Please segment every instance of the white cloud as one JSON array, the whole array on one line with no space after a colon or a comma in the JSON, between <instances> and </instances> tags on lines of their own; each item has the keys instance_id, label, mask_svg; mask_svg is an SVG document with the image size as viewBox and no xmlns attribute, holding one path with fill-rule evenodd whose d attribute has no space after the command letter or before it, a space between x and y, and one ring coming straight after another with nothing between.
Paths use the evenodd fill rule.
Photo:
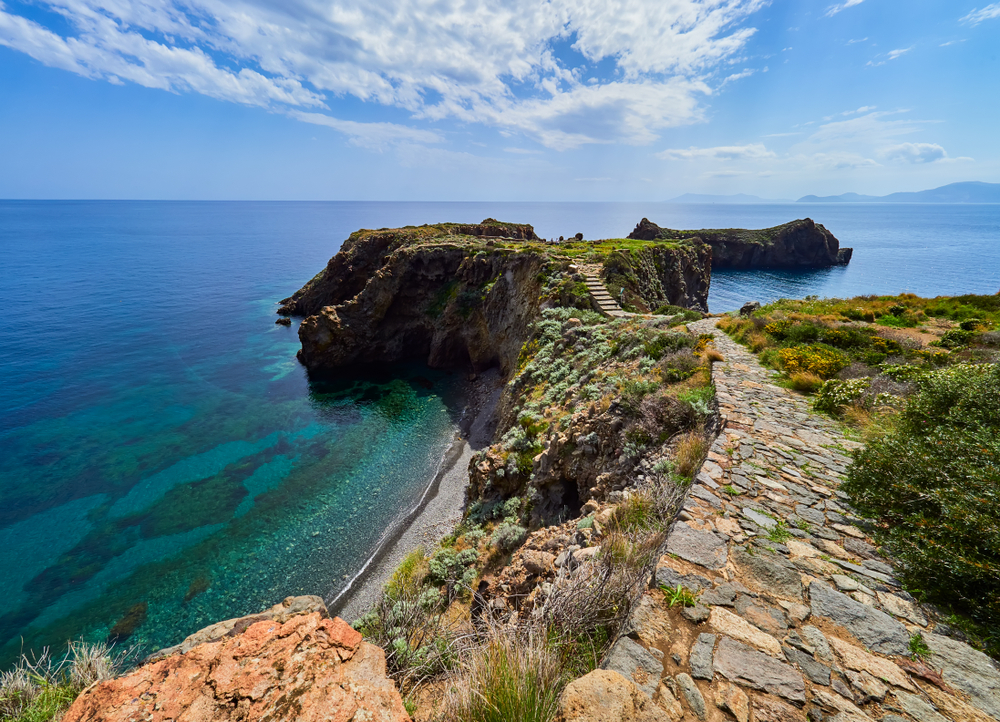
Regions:
<instances>
[{"instance_id":1,"label":"white cloud","mask_svg":"<svg viewBox=\"0 0 1000 722\"><path fill-rule=\"evenodd\" d=\"M837 5L830 6L824 16L827 17L831 17L848 8L856 6L862 3L865 0L845 0L845 2Z\"/></svg>"},{"instance_id":2,"label":"white cloud","mask_svg":"<svg viewBox=\"0 0 1000 722\"><path fill-rule=\"evenodd\" d=\"M289 110L286 115L300 121L332 128L350 137L353 144L363 147L379 149L402 142L429 144L441 142L444 138L436 132L412 128L402 125L384 122L371 122L367 123L338 119L322 113Z\"/></svg>"},{"instance_id":3,"label":"white cloud","mask_svg":"<svg viewBox=\"0 0 1000 722\"><path fill-rule=\"evenodd\" d=\"M656 157L666 160L680 160L707 159L731 161L736 160L757 160L776 157L775 153L768 151L764 145L759 143L741 146L723 146L706 148L670 149L657 153Z\"/></svg>"},{"instance_id":4,"label":"white cloud","mask_svg":"<svg viewBox=\"0 0 1000 722\"><path fill-rule=\"evenodd\" d=\"M877 56L876 58L868 62L866 66L871 66L875 67L883 65L890 61L894 60L914 49L915 45L910 47L901 49L895 49L884 55ZM878 58L886 58L883 60L878 61Z\"/></svg>"},{"instance_id":5,"label":"white cloud","mask_svg":"<svg viewBox=\"0 0 1000 722\"><path fill-rule=\"evenodd\" d=\"M1000 2L989 5L979 10L974 10L967 15L961 18L960 22L974 26L986 20L1000 18Z\"/></svg>"},{"instance_id":6,"label":"white cloud","mask_svg":"<svg viewBox=\"0 0 1000 722\"><path fill-rule=\"evenodd\" d=\"M964 157L953 158L949 156L943 147L937 144L929 143L903 143L882 149L882 156L889 161L913 164L921 164L941 162L951 162L972 161L972 158Z\"/></svg>"},{"instance_id":7,"label":"white cloud","mask_svg":"<svg viewBox=\"0 0 1000 722\"><path fill-rule=\"evenodd\" d=\"M859 39L854 39L847 41L847 45L857 44L858 43L865 42L869 39L866 35L866 37Z\"/></svg>"},{"instance_id":8,"label":"white cloud","mask_svg":"<svg viewBox=\"0 0 1000 722\"><path fill-rule=\"evenodd\" d=\"M328 110L343 95L408 111L418 123L447 119L491 125L559 149L604 142L650 143L661 129L702 120L702 100L724 84L747 76L749 70L722 79L721 70L738 57L755 31L743 22L769 0L621 0L613 5L601 0L348 0L37 0L35 4L63 16L59 32L14 13L0 2L0 42L47 65L108 82L132 82L177 93L188 92L283 112ZM589 64L612 63L614 70L598 80L565 65L556 54L557 44L567 41ZM357 139L377 137L376 145L406 134L384 128L355 133L335 117L329 121L309 120L340 129Z\"/></svg>"}]
</instances>

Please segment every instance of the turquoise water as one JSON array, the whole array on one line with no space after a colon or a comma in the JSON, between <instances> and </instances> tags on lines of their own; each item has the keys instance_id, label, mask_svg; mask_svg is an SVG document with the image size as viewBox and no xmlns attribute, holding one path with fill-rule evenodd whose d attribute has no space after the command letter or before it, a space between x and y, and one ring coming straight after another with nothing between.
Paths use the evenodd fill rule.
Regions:
<instances>
[{"instance_id":1,"label":"turquoise water","mask_svg":"<svg viewBox=\"0 0 1000 722\"><path fill-rule=\"evenodd\" d=\"M150 649L171 644L210 622L259 610L291 594L313 593L332 599L359 569L385 530L421 494L451 438L461 406L454 376L409 366L312 383L295 360L297 330L273 325L276 303L322 268L351 230L448 220L477 221L489 216L532 223L545 238L582 232L588 238L625 236L643 215L666 227L763 227L809 215L827 226L856 253L851 266L806 273L760 272L715 274L710 301L711 310L727 310L751 299L911 291L924 295L996 292L1000 285L1000 206L683 206L647 204L0 202L0 208L0 362L0 574L5 592L0 610L0 661L7 661L22 647L57 646L72 638L105 639L125 616L133 622L114 631Z\"/></svg>"}]
</instances>

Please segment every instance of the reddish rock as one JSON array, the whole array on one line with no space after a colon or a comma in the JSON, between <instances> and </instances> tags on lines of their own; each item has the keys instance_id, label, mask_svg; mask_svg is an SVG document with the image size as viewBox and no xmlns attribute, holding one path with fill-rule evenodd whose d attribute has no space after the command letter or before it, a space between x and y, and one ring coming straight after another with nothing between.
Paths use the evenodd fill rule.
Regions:
<instances>
[{"instance_id":1,"label":"reddish rock","mask_svg":"<svg viewBox=\"0 0 1000 722\"><path fill-rule=\"evenodd\" d=\"M374 722L407 722L409 718L394 683L386 677L384 651L361 640L361 635L339 618L329 619L319 612L291 617L288 621L265 620L254 623L241 633L198 645L186 653L173 655L142 667L124 677L92 685L80 695L63 718L64 722L124 722L134 720L191 722L214 721L291 720L337 722L362 719Z\"/></svg>"}]
</instances>

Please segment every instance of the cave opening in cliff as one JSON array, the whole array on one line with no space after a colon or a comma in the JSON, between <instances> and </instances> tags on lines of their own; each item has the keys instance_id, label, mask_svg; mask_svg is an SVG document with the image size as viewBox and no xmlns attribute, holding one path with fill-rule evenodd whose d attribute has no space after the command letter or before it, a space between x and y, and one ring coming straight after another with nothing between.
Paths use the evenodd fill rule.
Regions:
<instances>
[{"instance_id":1,"label":"cave opening in cliff","mask_svg":"<svg viewBox=\"0 0 1000 722\"><path fill-rule=\"evenodd\" d=\"M576 482L570 479L563 479L561 483L562 489L562 502L567 518L575 518L579 516L581 511L582 505Z\"/></svg>"}]
</instances>

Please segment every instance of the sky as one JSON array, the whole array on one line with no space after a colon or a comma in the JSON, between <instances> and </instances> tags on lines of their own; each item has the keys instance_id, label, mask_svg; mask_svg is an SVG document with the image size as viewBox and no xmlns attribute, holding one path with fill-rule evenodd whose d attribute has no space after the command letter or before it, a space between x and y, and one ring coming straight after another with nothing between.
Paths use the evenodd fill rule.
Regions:
<instances>
[{"instance_id":1,"label":"sky","mask_svg":"<svg viewBox=\"0 0 1000 722\"><path fill-rule=\"evenodd\" d=\"M0 198L658 201L685 193L746 194L781 199L852 192L875 195L920 190L963 180L1000 181L1000 3L980 0L281 0L0 0Z\"/></svg>"}]
</instances>

